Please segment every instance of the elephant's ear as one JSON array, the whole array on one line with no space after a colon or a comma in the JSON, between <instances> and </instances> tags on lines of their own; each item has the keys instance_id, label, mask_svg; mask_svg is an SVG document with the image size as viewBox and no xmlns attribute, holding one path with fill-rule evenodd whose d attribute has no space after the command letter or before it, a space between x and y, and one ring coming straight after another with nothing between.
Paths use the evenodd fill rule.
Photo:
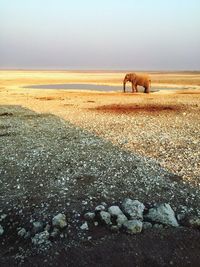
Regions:
<instances>
[{"instance_id":1,"label":"elephant's ear","mask_svg":"<svg viewBox=\"0 0 200 267\"><path fill-rule=\"evenodd\" d=\"M132 80L135 80L137 76L135 73L132 73Z\"/></svg>"},{"instance_id":2,"label":"elephant's ear","mask_svg":"<svg viewBox=\"0 0 200 267\"><path fill-rule=\"evenodd\" d=\"M129 80L129 74L126 74L125 77L126 80Z\"/></svg>"}]
</instances>

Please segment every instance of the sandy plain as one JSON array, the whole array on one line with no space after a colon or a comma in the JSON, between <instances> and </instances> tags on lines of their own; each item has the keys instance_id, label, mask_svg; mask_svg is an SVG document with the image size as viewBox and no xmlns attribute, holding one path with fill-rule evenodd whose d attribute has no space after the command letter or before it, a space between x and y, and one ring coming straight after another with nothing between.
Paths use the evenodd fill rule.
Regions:
<instances>
[{"instance_id":1,"label":"sandy plain","mask_svg":"<svg viewBox=\"0 0 200 267\"><path fill-rule=\"evenodd\" d=\"M152 82L153 88L169 88L169 90L162 90L158 92L147 95L142 93L135 94L129 93L124 94L119 92L107 92L71 90L26 89L26 86L46 84L89 83L103 85L121 85L125 72L97 71L79 71L75 72L71 71L0 71L0 92L1 96L0 105L19 105L40 113L50 113L59 117L106 139L124 148L146 156L154 158L160 161L163 166L176 173L181 171L181 176L188 180L196 182L196 177L199 170L199 155L198 151L199 145L199 134L198 130L199 124L200 94L200 72L149 72ZM187 155L188 151L193 151L195 159L191 163ZM170 158L169 153L172 149L174 161ZM181 161L179 160L180 154L184 157ZM170 88L177 88L177 90L170 90ZM183 134L186 138L180 138ZM183 170L187 168L187 172ZM190 163L193 165L189 167Z\"/></svg>"},{"instance_id":2,"label":"sandy plain","mask_svg":"<svg viewBox=\"0 0 200 267\"><path fill-rule=\"evenodd\" d=\"M127 266L132 266L133 262L139 266L168 266L170 260L179 266L197 266L199 246L199 231L193 230L165 230L161 236L159 232L153 231L133 238L122 235L112 236L110 241L104 238L99 241L99 233L94 231L94 242L67 251L67 255L57 247L56 243L49 252L50 260L45 264L46 255L34 254L30 257L26 252L27 241L17 241L16 232L17 227L28 224L29 218L34 212L35 220L45 216L53 216L57 212L65 211L69 214L74 208L80 213L82 209L82 200L90 203L89 198L93 197L93 206L99 204L102 200L110 203L117 202L127 196L149 202L169 202L175 209L182 205L193 211L196 215L200 214L199 198L200 174L200 121L199 117L200 107L200 72L150 72L153 87L170 89L148 94L141 93L103 92L98 91L31 89L26 87L33 85L49 84L86 83L104 85L121 85L125 72L97 71L21 71L1 70L0 75L0 125L1 169L0 208L3 213L10 211L6 221L2 224L5 228L8 222L17 220L6 234L1 244L2 250L2 264L13 264L18 254L18 264L22 264L19 255L24 255L25 266L30 266L35 260L35 266L48 266L48 262L56 266L65 266L63 259L70 255L69 266L82 266L86 263L94 266L96 260L92 255L102 254L99 262L102 266L113 263L104 256L108 252L116 257L115 266L122 264L119 251L125 256L121 247L122 241L128 251ZM145 168L140 166L137 176L129 178L135 163L123 161L122 166L117 158L118 152L123 159L132 160L137 156L142 158ZM78 182L72 186L65 173L63 183L72 189L64 196L63 185L58 183L64 172ZM77 176L76 170L84 173L85 169L96 175L90 176ZM100 170L102 161L106 167L107 173L111 176L106 178L106 171ZM46 193L52 193L56 187L56 192L50 199L46 199ZM72 205L66 206L66 198L71 201ZM69 166L68 155L73 157ZM76 152L64 150L72 147ZM9 249L16 241L15 249ZM162 172L168 174L166 180ZM58 244L62 248L62 239ZM18 248L23 247L23 254ZM28 243L29 253L32 249ZM17 186L21 186L20 194ZM44 203L48 204L45 211ZM124 168L122 173L121 168L124 163ZM158 243L158 247L151 245ZM46 160L47 155L51 161ZM141 255L135 256L142 251ZM91 153L95 158L90 157Z\"/></svg>"}]
</instances>

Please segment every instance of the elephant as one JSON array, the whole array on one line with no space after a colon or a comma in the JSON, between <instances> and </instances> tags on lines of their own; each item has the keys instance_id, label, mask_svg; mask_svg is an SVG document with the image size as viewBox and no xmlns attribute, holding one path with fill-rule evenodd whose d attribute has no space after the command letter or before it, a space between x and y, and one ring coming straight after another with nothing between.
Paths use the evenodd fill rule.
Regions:
<instances>
[{"instance_id":1,"label":"elephant","mask_svg":"<svg viewBox=\"0 0 200 267\"><path fill-rule=\"evenodd\" d=\"M126 74L124 79L123 82L123 92L125 92L126 81L127 82L131 82L132 84L132 90L133 94L134 92L138 92L137 87L137 85L142 86L145 88L144 93L149 93L150 91L150 87L151 81L148 75L139 75L135 73L130 73Z\"/></svg>"}]
</instances>

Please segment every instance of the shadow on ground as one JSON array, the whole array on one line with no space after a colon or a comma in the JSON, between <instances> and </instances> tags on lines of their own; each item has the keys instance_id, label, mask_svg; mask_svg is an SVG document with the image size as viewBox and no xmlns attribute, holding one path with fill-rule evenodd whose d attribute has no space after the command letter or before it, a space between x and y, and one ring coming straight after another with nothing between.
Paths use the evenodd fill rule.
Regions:
<instances>
[{"instance_id":1,"label":"shadow on ground","mask_svg":"<svg viewBox=\"0 0 200 267\"><path fill-rule=\"evenodd\" d=\"M85 236L81 236L79 232L81 221L80 214L84 211L92 209L101 202L105 201L109 204L118 203L127 196L144 202L169 202L174 208L183 205L197 207L199 202L197 189L185 184L174 175L163 169L153 159L145 158L123 150L102 139L51 114L39 114L20 106L0 106L0 112L0 207L1 213L7 214L6 219L0 224L5 228L5 232L1 239L1 256L2 266L14 265L15 262L20 263L20 257L16 258L20 253L20 249L24 251L28 249L29 253L24 260L24 266L44 266L50 263L56 266L120 266L124 263L128 266L168 266L171 260L181 266L196 266L196 254L199 249L199 232L187 229L169 229L160 235L154 231L132 237L121 234L111 234L107 231L96 230L89 232ZM59 212L67 214L71 232L66 240L61 239L54 242L52 248L42 256L32 251L30 241L19 240L17 233L17 227L31 228L31 222L39 220L47 222ZM93 241L87 241L87 235L91 235ZM49 258L49 262L45 263L46 254ZM192 246L189 245L192 238ZM176 242L180 243L180 248ZM192 261L194 265L189 265Z\"/></svg>"}]
</instances>

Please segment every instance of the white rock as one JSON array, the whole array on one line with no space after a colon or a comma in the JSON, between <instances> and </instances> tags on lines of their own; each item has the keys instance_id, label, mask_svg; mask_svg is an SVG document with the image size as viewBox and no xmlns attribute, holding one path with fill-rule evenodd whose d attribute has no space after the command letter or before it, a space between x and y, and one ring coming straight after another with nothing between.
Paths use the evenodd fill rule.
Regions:
<instances>
[{"instance_id":1,"label":"white rock","mask_svg":"<svg viewBox=\"0 0 200 267\"><path fill-rule=\"evenodd\" d=\"M127 221L128 221L127 217L123 214L119 214L117 217L117 221L116 219L117 225L120 229L121 228L123 224Z\"/></svg>"},{"instance_id":2,"label":"white rock","mask_svg":"<svg viewBox=\"0 0 200 267\"><path fill-rule=\"evenodd\" d=\"M174 212L170 206L171 205L164 203L166 204L161 204L156 206L156 207L149 209L149 211L147 215L144 216L154 222L158 222L159 223L176 227L180 226L179 225L175 217L175 213Z\"/></svg>"},{"instance_id":3,"label":"white rock","mask_svg":"<svg viewBox=\"0 0 200 267\"><path fill-rule=\"evenodd\" d=\"M4 232L4 230L2 226L0 224L0 237Z\"/></svg>"},{"instance_id":4,"label":"white rock","mask_svg":"<svg viewBox=\"0 0 200 267\"><path fill-rule=\"evenodd\" d=\"M38 221L34 222L33 223L33 232L36 233L44 231L43 230L43 223Z\"/></svg>"},{"instance_id":5,"label":"white rock","mask_svg":"<svg viewBox=\"0 0 200 267\"><path fill-rule=\"evenodd\" d=\"M185 214L181 213L176 215L178 216L177 217L178 221L182 221L186 216Z\"/></svg>"},{"instance_id":6,"label":"white rock","mask_svg":"<svg viewBox=\"0 0 200 267\"><path fill-rule=\"evenodd\" d=\"M51 233L50 235L52 238L56 238L54 237L58 236L59 232L58 228L55 227Z\"/></svg>"},{"instance_id":7,"label":"white rock","mask_svg":"<svg viewBox=\"0 0 200 267\"><path fill-rule=\"evenodd\" d=\"M18 236L23 237L25 237L27 233L25 228L19 228L18 231L19 229L18 234Z\"/></svg>"},{"instance_id":8,"label":"white rock","mask_svg":"<svg viewBox=\"0 0 200 267\"><path fill-rule=\"evenodd\" d=\"M44 229L45 230L49 232L51 228L51 225L48 223L47 223Z\"/></svg>"},{"instance_id":9,"label":"white rock","mask_svg":"<svg viewBox=\"0 0 200 267\"><path fill-rule=\"evenodd\" d=\"M102 205L106 208L107 207L107 203L103 202L101 202L101 206Z\"/></svg>"},{"instance_id":10,"label":"white rock","mask_svg":"<svg viewBox=\"0 0 200 267\"><path fill-rule=\"evenodd\" d=\"M21 237L26 238L24 239L30 238L31 234L28 230L27 232L25 228L18 228L18 235Z\"/></svg>"},{"instance_id":11,"label":"white rock","mask_svg":"<svg viewBox=\"0 0 200 267\"><path fill-rule=\"evenodd\" d=\"M111 216L109 212L101 211L100 214L101 221L108 225L112 224L111 221Z\"/></svg>"},{"instance_id":12,"label":"white rock","mask_svg":"<svg viewBox=\"0 0 200 267\"><path fill-rule=\"evenodd\" d=\"M190 227L200 229L200 218L196 216L192 216L194 217L189 218L189 225Z\"/></svg>"},{"instance_id":13,"label":"white rock","mask_svg":"<svg viewBox=\"0 0 200 267\"><path fill-rule=\"evenodd\" d=\"M163 229L163 225L161 224L157 224L157 223L153 225L153 228L158 229Z\"/></svg>"},{"instance_id":14,"label":"white rock","mask_svg":"<svg viewBox=\"0 0 200 267\"><path fill-rule=\"evenodd\" d=\"M131 234L133 234L140 233L142 230L142 225L143 225L141 221L139 220L128 220L130 221L126 221L123 225L126 229L127 232Z\"/></svg>"},{"instance_id":15,"label":"white rock","mask_svg":"<svg viewBox=\"0 0 200 267\"><path fill-rule=\"evenodd\" d=\"M37 246L42 245L46 245L50 244L50 241L48 240L49 238L49 232L45 231L42 232L37 234L32 238L32 243L35 245L39 245Z\"/></svg>"},{"instance_id":16,"label":"white rock","mask_svg":"<svg viewBox=\"0 0 200 267\"><path fill-rule=\"evenodd\" d=\"M82 230L89 230L88 223L86 222L84 223L80 226L81 231Z\"/></svg>"},{"instance_id":17,"label":"white rock","mask_svg":"<svg viewBox=\"0 0 200 267\"><path fill-rule=\"evenodd\" d=\"M108 212L109 212L111 216L116 216L123 215L123 213L119 207L117 206L112 206L108 208Z\"/></svg>"},{"instance_id":18,"label":"white rock","mask_svg":"<svg viewBox=\"0 0 200 267\"><path fill-rule=\"evenodd\" d=\"M55 216L52 220L52 225L55 226L60 227L61 229L67 226L66 217L64 214L59 213L59 214Z\"/></svg>"},{"instance_id":19,"label":"white rock","mask_svg":"<svg viewBox=\"0 0 200 267\"><path fill-rule=\"evenodd\" d=\"M95 211L100 212L100 211L104 211L105 210L105 206L103 205L98 205L95 209Z\"/></svg>"},{"instance_id":20,"label":"white rock","mask_svg":"<svg viewBox=\"0 0 200 267\"><path fill-rule=\"evenodd\" d=\"M181 220L185 219L186 216L189 211L187 207L187 206L180 205L177 216L178 221L183 221Z\"/></svg>"},{"instance_id":21,"label":"white rock","mask_svg":"<svg viewBox=\"0 0 200 267\"><path fill-rule=\"evenodd\" d=\"M116 225L112 225L110 228L111 231L114 232L119 232L119 227Z\"/></svg>"},{"instance_id":22,"label":"white rock","mask_svg":"<svg viewBox=\"0 0 200 267\"><path fill-rule=\"evenodd\" d=\"M143 212L145 207L142 203L137 200L132 200L128 198L124 200L122 204L123 210L125 214L129 215L131 219L136 219L143 220Z\"/></svg>"},{"instance_id":23,"label":"white rock","mask_svg":"<svg viewBox=\"0 0 200 267\"><path fill-rule=\"evenodd\" d=\"M6 214L2 214L0 217L0 222L4 220L7 216Z\"/></svg>"},{"instance_id":24,"label":"white rock","mask_svg":"<svg viewBox=\"0 0 200 267\"><path fill-rule=\"evenodd\" d=\"M151 229L152 228L152 224L149 222L143 222L143 228L144 230Z\"/></svg>"},{"instance_id":25,"label":"white rock","mask_svg":"<svg viewBox=\"0 0 200 267\"><path fill-rule=\"evenodd\" d=\"M88 212L84 214L84 219L88 221L92 221L95 217L95 213L91 212Z\"/></svg>"}]
</instances>

